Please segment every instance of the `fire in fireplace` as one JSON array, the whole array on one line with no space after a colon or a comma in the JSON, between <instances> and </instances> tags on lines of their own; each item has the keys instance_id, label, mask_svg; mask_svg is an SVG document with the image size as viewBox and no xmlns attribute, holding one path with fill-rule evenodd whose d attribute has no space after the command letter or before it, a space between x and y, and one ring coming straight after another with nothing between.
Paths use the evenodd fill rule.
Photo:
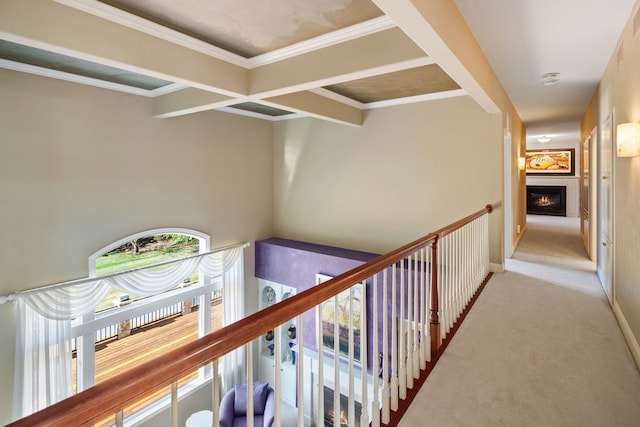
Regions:
<instances>
[{"instance_id":1,"label":"fire in fireplace","mask_svg":"<svg viewBox=\"0 0 640 427\"><path fill-rule=\"evenodd\" d=\"M354 401L355 420L353 422L349 422L348 417L348 397L342 394L340 396L340 407L338 411L334 411L334 391L331 387L324 386L324 415L325 427L360 427L360 420L362 409L360 402ZM336 417L336 413L339 415ZM338 418L337 423L336 418Z\"/></svg>"},{"instance_id":2,"label":"fire in fireplace","mask_svg":"<svg viewBox=\"0 0 640 427\"><path fill-rule=\"evenodd\" d=\"M527 214L566 216L566 186L527 186Z\"/></svg>"}]
</instances>

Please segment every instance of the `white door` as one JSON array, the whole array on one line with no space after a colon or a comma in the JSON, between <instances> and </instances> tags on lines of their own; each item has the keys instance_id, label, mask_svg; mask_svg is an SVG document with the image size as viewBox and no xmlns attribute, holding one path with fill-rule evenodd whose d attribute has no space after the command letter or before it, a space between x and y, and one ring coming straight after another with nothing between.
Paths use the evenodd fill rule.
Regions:
<instances>
[{"instance_id":1,"label":"white door","mask_svg":"<svg viewBox=\"0 0 640 427\"><path fill-rule=\"evenodd\" d=\"M612 148L613 134L613 113L611 113L603 124L602 129L600 153L599 159L600 163L599 186L600 195L599 204L599 219L597 273L610 303L613 304L613 260L612 256L613 252L613 230L612 215L613 211L612 207L613 203L612 191L613 185L613 152Z\"/></svg>"}]
</instances>

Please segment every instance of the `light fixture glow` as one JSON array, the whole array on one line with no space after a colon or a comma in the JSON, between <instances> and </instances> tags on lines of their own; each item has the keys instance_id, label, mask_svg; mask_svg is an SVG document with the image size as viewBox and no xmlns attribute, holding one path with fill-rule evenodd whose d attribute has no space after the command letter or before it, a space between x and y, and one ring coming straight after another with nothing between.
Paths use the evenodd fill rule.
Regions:
<instances>
[{"instance_id":1,"label":"light fixture glow","mask_svg":"<svg viewBox=\"0 0 640 427\"><path fill-rule=\"evenodd\" d=\"M551 73L546 73L541 76L542 78L543 84L547 86L555 84L559 82L560 81L558 77L559 77L560 73L556 72L549 72Z\"/></svg>"},{"instance_id":2,"label":"light fixture glow","mask_svg":"<svg viewBox=\"0 0 640 427\"><path fill-rule=\"evenodd\" d=\"M635 157L640 156L640 123L634 122L629 123L625 123L617 125L617 134L616 138L617 152L617 157Z\"/></svg>"},{"instance_id":3,"label":"light fixture glow","mask_svg":"<svg viewBox=\"0 0 640 427\"><path fill-rule=\"evenodd\" d=\"M526 166L526 158L524 157L519 157L518 160L518 169L521 170L525 170Z\"/></svg>"},{"instance_id":4,"label":"light fixture glow","mask_svg":"<svg viewBox=\"0 0 640 427\"><path fill-rule=\"evenodd\" d=\"M545 143L550 141L552 139L546 136L542 136L544 137L538 138L538 141L541 143Z\"/></svg>"}]
</instances>

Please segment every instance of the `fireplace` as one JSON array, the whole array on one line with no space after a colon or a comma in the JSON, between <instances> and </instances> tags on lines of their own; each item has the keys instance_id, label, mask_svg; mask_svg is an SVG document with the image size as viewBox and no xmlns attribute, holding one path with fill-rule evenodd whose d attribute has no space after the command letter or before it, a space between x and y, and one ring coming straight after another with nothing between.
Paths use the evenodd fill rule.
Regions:
<instances>
[{"instance_id":1,"label":"fireplace","mask_svg":"<svg viewBox=\"0 0 640 427\"><path fill-rule=\"evenodd\" d=\"M340 396L340 410L338 411L334 411L333 407L334 405L334 391L331 387L324 386L324 413L325 427L329 427L333 426L338 427L359 427L362 408L361 404L355 400L354 402L355 421L349 425L348 420L348 397L342 394ZM336 412L339 414L339 423L334 423L334 413Z\"/></svg>"},{"instance_id":2,"label":"fireplace","mask_svg":"<svg viewBox=\"0 0 640 427\"><path fill-rule=\"evenodd\" d=\"M560 216L566 216L566 186L527 186L527 214L549 215Z\"/></svg>"}]
</instances>

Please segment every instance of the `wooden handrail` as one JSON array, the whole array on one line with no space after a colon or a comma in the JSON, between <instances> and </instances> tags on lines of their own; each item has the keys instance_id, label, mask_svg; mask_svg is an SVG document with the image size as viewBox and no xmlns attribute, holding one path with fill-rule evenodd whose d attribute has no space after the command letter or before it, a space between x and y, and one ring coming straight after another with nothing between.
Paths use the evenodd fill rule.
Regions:
<instances>
[{"instance_id":1,"label":"wooden handrail","mask_svg":"<svg viewBox=\"0 0 640 427\"><path fill-rule=\"evenodd\" d=\"M438 239L467 224L483 215L492 211L492 206L488 205L483 209L477 212L360 266L338 276L318 286L313 287L276 304L173 350L94 386L74 396L70 397L9 425L14 427L25 426L54 426L58 425L89 426L100 420L112 416L126 406L159 389L168 386L183 376L207 364L219 359L226 354L263 335L268 331L313 308L364 280L378 273L428 245L437 244Z\"/></svg>"}]
</instances>

